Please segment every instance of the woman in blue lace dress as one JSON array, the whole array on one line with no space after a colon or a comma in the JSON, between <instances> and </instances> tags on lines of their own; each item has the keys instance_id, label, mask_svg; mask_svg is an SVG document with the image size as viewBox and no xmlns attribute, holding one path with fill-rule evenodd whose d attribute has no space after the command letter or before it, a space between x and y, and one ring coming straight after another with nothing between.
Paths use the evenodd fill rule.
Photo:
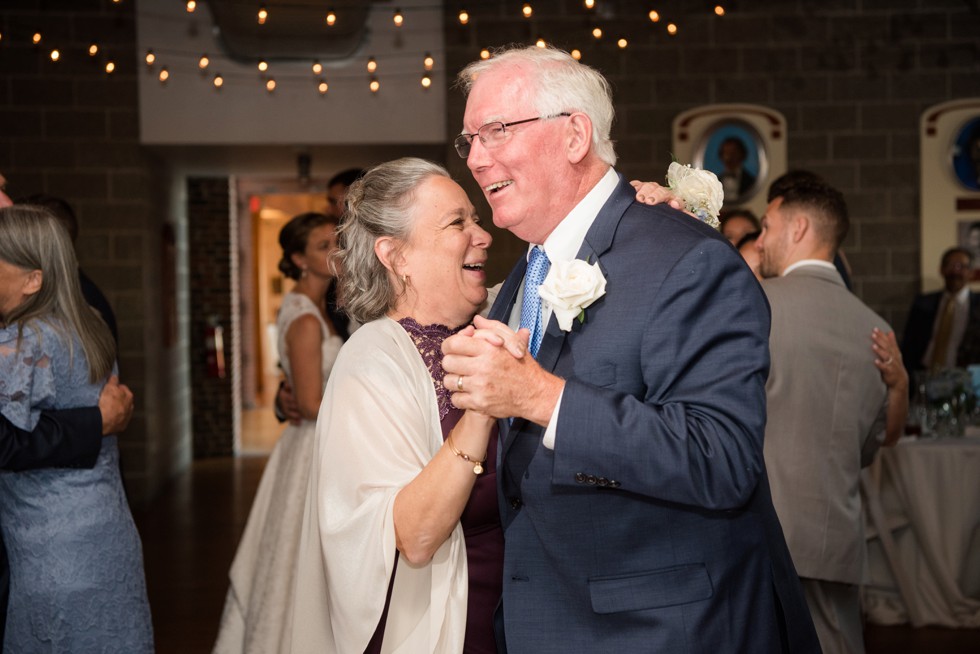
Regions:
<instances>
[{"instance_id":1,"label":"woman in blue lace dress","mask_svg":"<svg viewBox=\"0 0 980 654\"><path fill-rule=\"evenodd\" d=\"M10 559L10 596L3 652L100 653L140 654L153 651L152 629L143 568L141 545L121 484L116 438L105 437L98 460L93 469L49 469L16 473L0 473L0 526ZM78 282L77 264L69 237L57 220L43 209L21 205L0 209L0 413L19 428L32 430L42 410L96 405L100 391L115 366L115 345L106 324L85 304Z\"/></svg>"}]
</instances>

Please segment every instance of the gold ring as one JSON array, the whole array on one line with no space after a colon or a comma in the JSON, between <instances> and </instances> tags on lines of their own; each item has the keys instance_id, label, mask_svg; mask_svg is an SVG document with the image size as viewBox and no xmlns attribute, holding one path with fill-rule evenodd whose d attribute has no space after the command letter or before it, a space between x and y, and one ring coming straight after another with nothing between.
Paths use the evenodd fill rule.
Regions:
<instances>
[{"instance_id":1,"label":"gold ring","mask_svg":"<svg viewBox=\"0 0 980 654\"><path fill-rule=\"evenodd\" d=\"M457 377L456 388L457 391L463 391L463 375L462 377L461 375Z\"/></svg>"}]
</instances>

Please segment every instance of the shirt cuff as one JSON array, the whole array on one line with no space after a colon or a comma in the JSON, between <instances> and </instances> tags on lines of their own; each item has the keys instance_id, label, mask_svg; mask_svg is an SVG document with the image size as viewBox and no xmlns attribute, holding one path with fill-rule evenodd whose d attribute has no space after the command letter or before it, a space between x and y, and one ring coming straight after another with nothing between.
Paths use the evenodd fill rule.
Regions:
<instances>
[{"instance_id":1,"label":"shirt cuff","mask_svg":"<svg viewBox=\"0 0 980 654\"><path fill-rule=\"evenodd\" d=\"M550 450L554 450L555 446L556 432L561 403L564 391L564 387L563 387L555 406L554 411L548 424L545 431L542 442L545 447Z\"/></svg>"}]
</instances>

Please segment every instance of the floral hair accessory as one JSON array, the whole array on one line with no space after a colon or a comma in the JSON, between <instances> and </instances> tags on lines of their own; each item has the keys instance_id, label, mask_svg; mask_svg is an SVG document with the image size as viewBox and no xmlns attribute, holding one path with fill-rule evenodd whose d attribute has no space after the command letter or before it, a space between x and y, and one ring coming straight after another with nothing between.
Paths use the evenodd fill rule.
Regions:
<instances>
[{"instance_id":1,"label":"floral hair accessory","mask_svg":"<svg viewBox=\"0 0 980 654\"><path fill-rule=\"evenodd\" d=\"M585 261L578 259L568 261L559 261L552 265L544 281L539 287L538 292L543 302L550 306L558 321L560 328L564 331L570 331L573 319L577 317L580 322L585 322L585 309L605 294L606 281L597 262L591 265Z\"/></svg>"},{"instance_id":2,"label":"floral hair accessory","mask_svg":"<svg viewBox=\"0 0 980 654\"><path fill-rule=\"evenodd\" d=\"M695 168L688 165L682 165L673 161L668 168L667 177L667 184L677 199L684 203L685 209L695 215L703 222L717 229L719 225L718 215L724 200L724 191L721 183L713 172Z\"/></svg>"}]
</instances>

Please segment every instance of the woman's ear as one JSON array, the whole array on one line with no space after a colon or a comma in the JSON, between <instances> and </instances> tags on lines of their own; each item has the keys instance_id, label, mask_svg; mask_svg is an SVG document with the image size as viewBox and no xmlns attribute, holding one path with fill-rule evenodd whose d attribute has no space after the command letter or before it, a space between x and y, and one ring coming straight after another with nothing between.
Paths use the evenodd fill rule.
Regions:
<instances>
[{"instance_id":1,"label":"woman's ear","mask_svg":"<svg viewBox=\"0 0 980 654\"><path fill-rule=\"evenodd\" d=\"M304 254L300 252L295 252L290 255L290 259L294 265L300 269L301 271L305 271L307 267L306 259Z\"/></svg>"},{"instance_id":2,"label":"woman's ear","mask_svg":"<svg viewBox=\"0 0 980 654\"><path fill-rule=\"evenodd\" d=\"M591 121L585 113L575 112L567 119L568 127L566 131L567 155L571 164L576 164L582 161L591 149L593 128Z\"/></svg>"},{"instance_id":3,"label":"woman's ear","mask_svg":"<svg viewBox=\"0 0 980 654\"><path fill-rule=\"evenodd\" d=\"M43 283L43 272L38 269L29 272L25 279L22 291L25 296L27 296L35 294L41 290Z\"/></svg>"},{"instance_id":4,"label":"woman's ear","mask_svg":"<svg viewBox=\"0 0 980 654\"><path fill-rule=\"evenodd\" d=\"M398 242L393 237L387 236L377 237L374 246L374 251L380 262L390 271L397 276L401 274L400 269L404 263L404 258L401 253Z\"/></svg>"}]
</instances>

